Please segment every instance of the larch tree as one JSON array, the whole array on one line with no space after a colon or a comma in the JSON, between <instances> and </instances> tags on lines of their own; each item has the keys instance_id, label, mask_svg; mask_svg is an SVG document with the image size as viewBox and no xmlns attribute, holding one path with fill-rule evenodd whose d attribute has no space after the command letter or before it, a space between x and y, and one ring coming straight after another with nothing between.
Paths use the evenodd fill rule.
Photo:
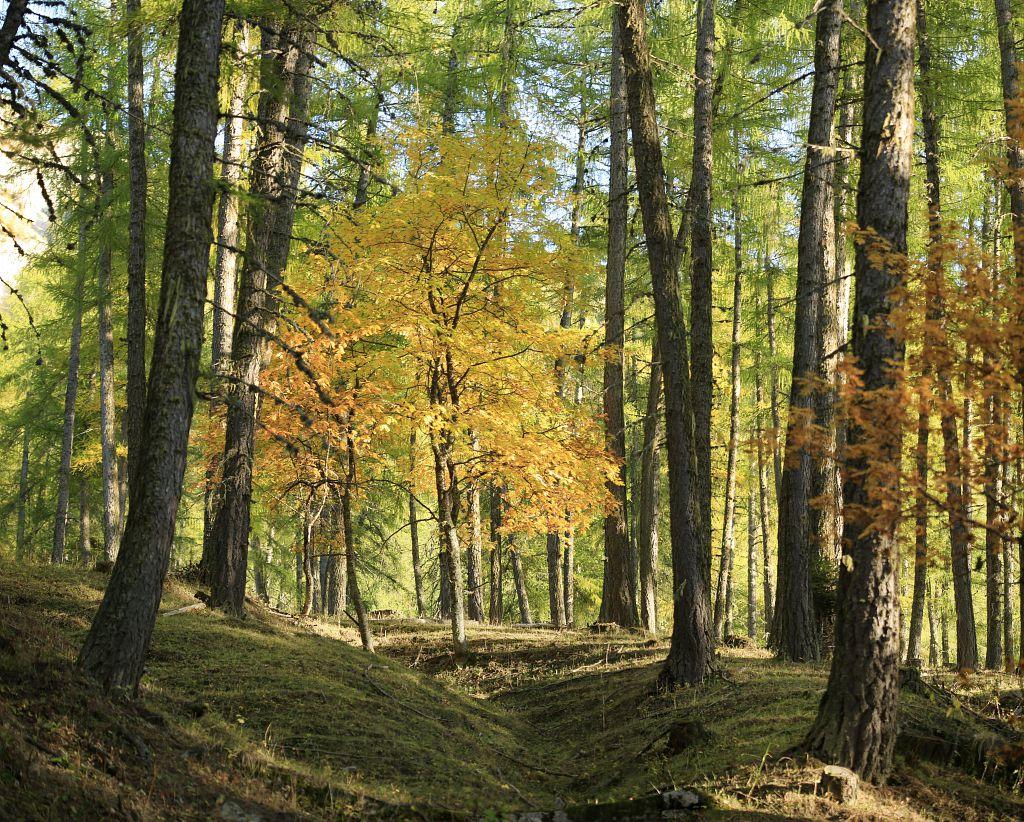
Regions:
<instances>
[{"instance_id":1,"label":"larch tree","mask_svg":"<svg viewBox=\"0 0 1024 822\"><path fill-rule=\"evenodd\" d=\"M222 466L223 495L214 524L216 547L210 572L211 603L239 616L244 610L251 508L257 401L261 372L276 322L277 300L290 252L298 184L307 138L307 114L313 41L303 20L266 18L261 25L261 90L249 188L250 202L246 231L246 249L238 289L238 308L231 355L231 390L227 396L227 419Z\"/></svg>"},{"instance_id":2,"label":"larch tree","mask_svg":"<svg viewBox=\"0 0 1024 822\"><path fill-rule=\"evenodd\" d=\"M612 15L610 127L610 163L608 205L608 250L606 266L605 307L605 361L603 375L603 402L608 452L621 463L617 477L608 485L616 501L615 509L606 516L604 527L604 573L600 620L634 628L638 622L635 592L631 582L626 516L627 507L626 488L624 390L624 355L625 283L628 219L628 122L620 27L617 15Z\"/></svg>"},{"instance_id":3,"label":"larch tree","mask_svg":"<svg viewBox=\"0 0 1024 822\"><path fill-rule=\"evenodd\" d=\"M844 554L839 573L839 600L833 657L828 683L805 743L808 752L826 761L849 767L864 779L883 782L889 773L897 731L899 628L897 518L892 512L894 474L898 475L902 427L898 370L904 355L904 345L888 322L893 310L894 291L904 283L907 271L907 227L914 124L914 55L916 10L914 0L872 0L867 5L863 126L861 140L861 169L857 200L857 221L861 234L856 250L855 317L852 351L862 392L854 399L847 434L847 472L844 483Z\"/></svg>"},{"instance_id":4,"label":"larch tree","mask_svg":"<svg viewBox=\"0 0 1024 822\"><path fill-rule=\"evenodd\" d=\"M834 158L834 125L841 53L842 0L827 0L816 14L814 77L801 204L793 364L785 456L779 500L778 537L778 583L770 643L782 658L798 661L816 661L821 655L819 629L813 594L813 573L823 546L817 545L818 534L812 531L811 512L814 445L810 440L815 394L822 390L816 382L820 361L833 352L822 351L825 335L821 333L823 298L830 290L835 279Z\"/></svg>"},{"instance_id":5,"label":"larch tree","mask_svg":"<svg viewBox=\"0 0 1024 822\"><path fill-rule=\"evenodd\" d=\"M209 251L212 239L214 141L218 114L217 93L224 0L185 0L180 15L169 178L169 196L160 297L144 420L138 493L131 506L120 550L101 603L80 651L77 664L100 682L106 690L137 691L156 618L170 556L182 486L203 335L203 322Z\"/></svg>"},{"instance_id":6,"label":"larch tree","mask_svg":"<svg viewBox=\"0 0 1024 822\"><path fill-rule=\"evenodd\" d=\"M685 320L683 315L675 264L675 248L669 212L651 66L651 58L645 30L645 10L642 0L632 0L616 8L622 44L636 178L654 293L656 324L663 371L669 482L669 506L673 575L673 629L669 655L660 679L667 687L701 683L711 671L714 649L711 631L709 550L703 526L695 439L693 398L691 394Z\"/></svg>"}]
</instances>

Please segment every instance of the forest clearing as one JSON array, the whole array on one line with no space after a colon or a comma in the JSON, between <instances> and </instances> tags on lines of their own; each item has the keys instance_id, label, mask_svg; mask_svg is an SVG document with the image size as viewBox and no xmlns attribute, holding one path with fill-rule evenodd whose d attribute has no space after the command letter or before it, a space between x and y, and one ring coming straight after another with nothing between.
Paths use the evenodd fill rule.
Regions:
<instances>
[{"instance_id":1,"label":"forest clearing","mask_svg":"<svg viewBox=\"0 0 1024 822\"><path fill-rule=\"evenodd\" d=\"M1024 8L1003 0L0 0L0 819L470 819L524 822L721 818L986 820L1024 817Z\"/></svg>"}]
</instances>

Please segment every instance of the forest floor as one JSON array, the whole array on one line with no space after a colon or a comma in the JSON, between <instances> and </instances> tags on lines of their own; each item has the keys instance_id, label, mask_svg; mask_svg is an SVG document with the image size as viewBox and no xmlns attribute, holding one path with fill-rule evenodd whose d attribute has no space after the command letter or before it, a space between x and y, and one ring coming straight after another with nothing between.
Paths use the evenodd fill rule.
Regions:
<instances>
[{"instance_id":1,"label":"forest floor","mask_svg":"<svg viewBox=\"0 0 1024 822\"><path fill-rule=\"evenodd\" d=\"M842 806L813 793L821 765L785 756L811 722L827 673L824 667L783 665L756 648L724 649L719 675L701 688L661 694L653 687L666 644L638 635L470 626L470 657L457 665L448 651L447 626L410 620L377 624L378 655L363 653L350 629L291 618L253 604L246 621L233 620L202 608L166 615L195 601L193 589L173 579L168 582L139 701L108 700L72 668L73 657L102 595L105 576L71 569L27 568L0 561L0 819L185 819L268 820L339 818L424 819L502 819L527 811L548 811L598 803L621 802L678 786L697 791L711 806L695 815L711 819L1024 819L1019 769L1024 761L1021 682L1007 674L960 678L932 673L902 695L898 765L886 788L864 786L855 802ZM702 731L677 753L667 749L672 726L699 721ZM603 818L626 818L622 803Z\"/></svg>"}]
</instances>

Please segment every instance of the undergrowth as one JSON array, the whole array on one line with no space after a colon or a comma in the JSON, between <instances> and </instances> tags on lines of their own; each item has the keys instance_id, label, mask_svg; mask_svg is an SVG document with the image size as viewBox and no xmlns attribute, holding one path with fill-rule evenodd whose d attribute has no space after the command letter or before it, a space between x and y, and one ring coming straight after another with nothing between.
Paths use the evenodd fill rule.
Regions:
<instances>
[{"instance_id":1,"label":"undergrowth","mask_svg":"<svg viewBox=\"0 0 1024 822\"><path fill-rule=\"evenodd\" d=\"M642 796L667 787L692 787L711 799L707 817L768 818L1002 819L1024 817L1013 751L998 746L1018 736L1010 724L1020 687L1010 676L957 681L946 677L902 698L903 725L911 732L888 787L866 788L855 805L839 807L808 792L817 765L784 755L799 742L815 711L827 675L824 667L780 664L758 649L725 649L718 676L701 688L665 693L654 688L664 644L642 636L471 626L469 657L457 664L449 652L446 626L410 620L378 624L377 656L359 650L352 628L287 617L251 604L249 617L241 622L204 609L159 617L140 697L134 704L105 698L71 664L107 580L101 573L0 564L0 817L15 819L208 819L241 811L262 819L327 818L473 818ZM699 722L706 733L699 743L673 754L666 750L667 729L680 722ZM195 602L193 588L171 579L162 606L164 612Z\"/></svg>"}]
</instances>

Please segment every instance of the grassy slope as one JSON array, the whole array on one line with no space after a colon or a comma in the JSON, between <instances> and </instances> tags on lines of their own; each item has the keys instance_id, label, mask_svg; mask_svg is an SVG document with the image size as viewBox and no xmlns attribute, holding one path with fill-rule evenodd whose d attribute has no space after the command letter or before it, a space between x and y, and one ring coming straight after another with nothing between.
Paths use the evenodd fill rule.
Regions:
<instances>
[{"instance_id":1,"label":"grassy slope","mask_svg":"<svg viewBox=\"0 0 1024 822\"><path fill-rule=\"evenodd\" d=\"M227 800L269 818L369 816L415 818L467 817L492 809L552 808L558 799L571 803L629 797L671 784L695 786L713 795L718 808L752 818L1004 818L1024 816L1020 796L951 768L901 763L890 789L869 789L855 809L842 809L792 790L808 777L808 769L785 761L762 770L764 754L777 754L798 741L814 712L825 674L821 668L781 665L754 651L728 651L724 677L696 690L664 695L652 688L663 646L638 638L485 628L471 630L472 657L463 668L453 665L443 625L392 623L377 641L382 654L371 656L352 646L352 632L295 621L257 610L243 624L203 610L159 618L140 704L111 703L69 666L106 579L74 570L24 569L3 562L0 567L0 818L209 818ZM671 723L698 718L714 733L709 742L670 757L659 738ZM982 727L920 697L906 697L904 711L921 725L961 724L966 735ZM194 601L186 587L171 582L162 607L169 609Z\"/></svg>"}]
</instances>

